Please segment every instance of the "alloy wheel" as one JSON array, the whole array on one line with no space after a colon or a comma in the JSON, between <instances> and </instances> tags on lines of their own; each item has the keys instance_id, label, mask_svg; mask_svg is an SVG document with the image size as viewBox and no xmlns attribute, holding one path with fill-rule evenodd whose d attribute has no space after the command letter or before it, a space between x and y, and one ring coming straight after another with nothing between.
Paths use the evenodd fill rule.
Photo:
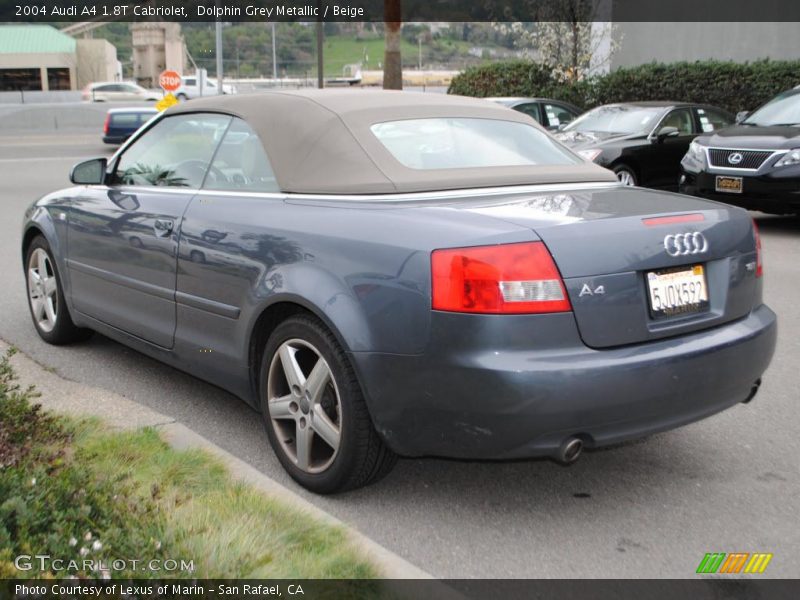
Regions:
<instances>
[{"instance_id":1,"label":"alloy wheel","mask_svg":"<svg viewBox=\"0 0 800 600\"><path fill-rule=\"evenodd\" d=\"M320 473L329 468L338 454L341 438L341 399L330 367L317 348L308 342L300 339L291 339L281 344L273 356L270 364L267 385L267 404L270 420L283 451L300 470L309 473Z\"/></svg>"},{"instance_id":2,"label":"alloy wheel","mask_svg":"<svg viewBox=\"0 0 800 600\"><path fill-rule=\"evenodd\" d=\"M616 173L618 179L623 185L628 186L635 186L636 184L634 177L631 173L626 170L621 170Z\"/></svg>"},{"instance_id":3,"label":"alloy wheel","mask_svg":"<svg viewBox=\"0 0 800 600\"><path fill-rule=\"evenodd\" d=\"M50 332L54 329L58 316L58 294L57 281L51 259L43 248L36 248L31 254L28 266L28 290L31 309L37 326L44 332Z\"/></svg>"}]
</instances>

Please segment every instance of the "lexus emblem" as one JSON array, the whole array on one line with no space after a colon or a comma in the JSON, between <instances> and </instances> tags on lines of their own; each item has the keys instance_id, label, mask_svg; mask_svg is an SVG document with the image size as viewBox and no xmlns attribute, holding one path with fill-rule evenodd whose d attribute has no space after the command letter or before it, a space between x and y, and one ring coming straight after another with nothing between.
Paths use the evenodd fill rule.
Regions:
<instances>
[{"instance_id":1,"label":"lexus emblem","mask_svg":"<svg viewBox=\"0 0 800 600\"><path fill-rule=\"evenodd\" d=\"M737 165L742 162L743 158L742 154L738 152L734 152L728 156L728 160L729 164L733 165Z\"/></svg>"},{"instance_id":2,"label":"lexus emblem","mask_svg":"<svg viewBox=\"0 0 800 600\"><path fill-rule=\"evenodd\" d=\"M667 235L664 239L663 244L667 254L674 257L681 256L701 254L707 251L709 247L708 241L702 233L697 232L691 233L673 234Z\"/></svg>"}]
</instances>

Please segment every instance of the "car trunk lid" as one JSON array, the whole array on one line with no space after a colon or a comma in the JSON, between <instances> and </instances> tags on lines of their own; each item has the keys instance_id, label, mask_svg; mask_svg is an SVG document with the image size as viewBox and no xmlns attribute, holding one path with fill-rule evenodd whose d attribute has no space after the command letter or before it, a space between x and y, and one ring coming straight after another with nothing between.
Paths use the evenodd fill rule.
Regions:
<instances>
[{"instance_id":1,"label":"car trunk lid","mask_svg":"<svg viewBox=\"0 0 800 600\"><path fill-rule=\"evenodd\" d=\"M582 339L588 346L602 348L644 342L715 326L744 316L750 311L755 300L758 281L755 274L756 253L751 220L744 210L722 204L679 195L634 188L610 188L511 198L489 205L468 209L532 229L548 247L562 275ZM654 299L651 288L659 295Z\"/></svg>"}]
</instances>

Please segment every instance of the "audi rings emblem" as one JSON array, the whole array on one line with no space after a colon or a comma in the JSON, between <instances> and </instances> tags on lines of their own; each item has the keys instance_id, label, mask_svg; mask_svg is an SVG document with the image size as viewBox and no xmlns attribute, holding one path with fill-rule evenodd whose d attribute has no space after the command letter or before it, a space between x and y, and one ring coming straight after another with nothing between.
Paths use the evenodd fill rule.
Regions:
<instances>
[{"instance_id":1,"label":"audi rings emblem","mask_svg":"<svg viewBox=\"0 0 800 600\"><path fill-rule=\"evenodd\" d=\"M709 247L708 241L702 233L696 232L691 233L671 234L666 236L663 243L667 254L674 257L681 256L701 254L706 252Z\"/></svg>"},{"instance_id":2,"label":"audi rings emblem","mask_svg":"<svg viewBox=\"0 0 800 600\"><path fill-rule=\"evenodd\" d=\"M736 165L742 162L743 158L742 154L738 152L734 152L728 156L728 160L729 164L734 165Z\"/></svg>"}]
</instances>

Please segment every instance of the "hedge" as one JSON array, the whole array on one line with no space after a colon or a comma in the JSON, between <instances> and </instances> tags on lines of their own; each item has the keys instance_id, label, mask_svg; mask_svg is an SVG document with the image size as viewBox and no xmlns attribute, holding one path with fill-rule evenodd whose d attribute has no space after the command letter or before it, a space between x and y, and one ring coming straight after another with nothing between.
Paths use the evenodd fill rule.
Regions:
<instances>
[{"instance_id":1,"label":"hedge","mask_svg":"<svg viewBox=\"0 0 800 600\"><path fill-rule=\"evenodd\" d=\"M538 96L564 100L586 109L599 105L615 102L657 100L705 103L721 107L735 113L742 110L752 110L777 94L800 84L800 61L773 61L766 60L743 64L719 61L656 63L618 69L608 74L573 83L560 82L551 77L549 68L529 61L515 61L495 63L470 68L453 78L447 93L479 97L496 96Z\"/></svg>"}]
</instances>

